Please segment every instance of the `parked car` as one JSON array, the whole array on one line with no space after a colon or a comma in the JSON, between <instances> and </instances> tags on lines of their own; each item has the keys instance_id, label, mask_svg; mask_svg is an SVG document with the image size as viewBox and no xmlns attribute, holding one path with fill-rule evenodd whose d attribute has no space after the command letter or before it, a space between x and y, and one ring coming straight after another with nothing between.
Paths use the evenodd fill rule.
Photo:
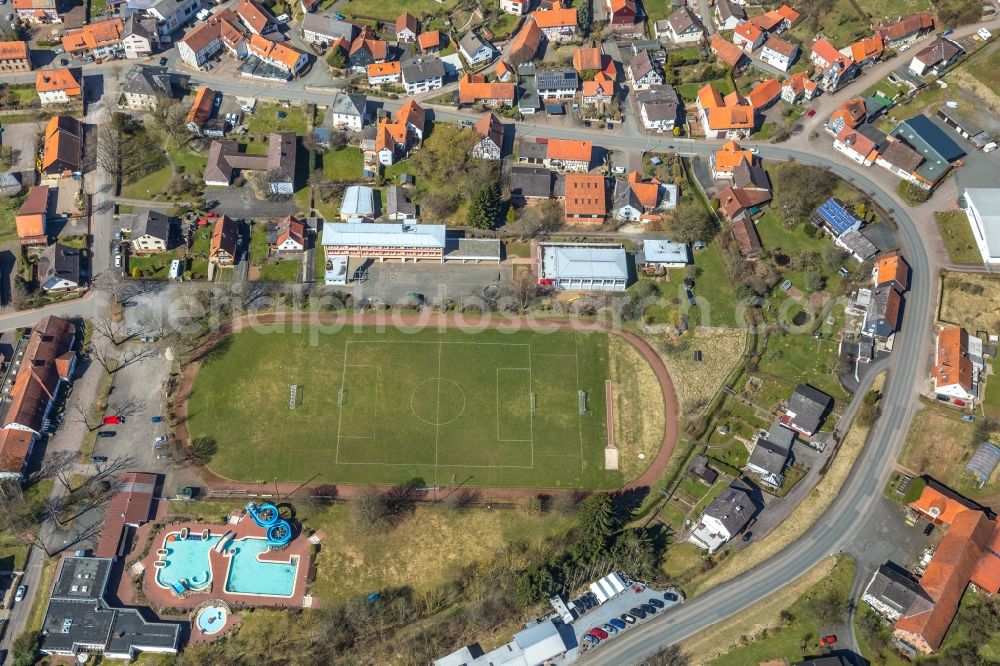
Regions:
<instances>
[{"instance_id":1,"label":"parked car","mask_svg":"<svg viewBox=\"0 0 1000 666\"><path fill-rule=\"evenodd\" d=\"M654 615L657 613L657 609L653 606L647 603L639 606L644 611L649 615Z\"/></svg>"},{"instance_id":2,"label":"parked car","mask_svg":"<svg viewBox=\"0 0 1000 666\"><path fill-rule=\"evenodd\" d=\"M923 532L924 535L927 536L931 535L934 529L934 524L932 523L928 523L924 529Z\"/></svg>"},{"instance_id":3,"label":"parked car","mask_svg":"<svg viewBox=\"0 0 1000 666\"><path fill-rule=\"evenodd\" d=\"M154 423L159 423L163 421L163 420L162 416L152 416L151 418L151 422Z\"/></svg>"},{"instance_id":4,"label":"parked car","mask_svg":"<svg viewBox=\"0 0 1000 666\"><path fill-rule=\"evenodd\" d=\"M954 33L954 29L947 29L941 33L941 37L946 37Z\"/></svg>"},{"instance_id":5,"label":"parked car","mask_svg":"<svg viewBox=\"0 0 1000 666\"><path fill-rule=\"evenodd\" d=\"M904 52L910 49L911 48L911 44L905 44L901 46L900 45L899 52Z\"/></svg>"},{"instance_id":6,"label":"parked car","mask_svg":"<svg viewBox=\"0 0 1000 666\"><path fill-rule=\"evenodd\" d=\"M949 402L950 400L949 396L943 395L936 395L936 399L939 401L945 402Z\"/></svg>"},{"instance_id":7,"label":"parked car","mask_svg":"<svg viewBox=\"0 0 1000 666\"><path fill-rule=\"evenodd\" d=\"M661 608L661 609L665 607L665 603L661 600L654 597L648 598L648 604L655 606L657 608Z\"/></svg>"},{"instance_id":8,"label":"parked car","mask_svg":"<svg viewBox=\"0 0 1000 666\"><path fill-rule=\"evenodd\" d=\"M664 598L668 601L675 602L679 599L678 595L673 592L664 592Z\"/></svg>"},{"instance_id":9,"label":"parked car","mask_svg":"<svg viewBox=\"0 0 1000 666\"><path fill-rule=\"evenodd\" d=\"M753 534L752 532L746 532L741 539L742 542L745 543L749 542L752 538Z\"/></svg>"},{"instance_id":10,"label":"parked car","mask_svg":"<svg viewBox=\"0 0 1000 666\"><path fill-rule=\"evenodd\" d=\"M14 601L19 602L23 600L26 593L26 585L20 585L17 589L15 594Z\"/></svg>"},{"instance_id":11,"label":"parked car","mask_svg":"<svg viewBox=\"0 0 1000 666\"><path fill-rule=\"evenodd\" d=\"M169 60L165 57L161 57L159 60L159 66L163 67L167 65L168 61Z\"/></svg>"},{"instance_id":12,"label":"parked car","mask_svg":"<svg viewBox=\"0 0 1000 666\"><path fill-rule=\"evenodd\" d=\"M613 123L609 121L609 122L606 123L606 129L608 130L612 130L613 128Z\"/></svg>"},{"instance_id":13,"label":"parked car","mask_svg":"<svg viewBox=\"0 0 1000 666\"><path fill-rule=\"evenodd\" d=\"M114 416L107 416L103 418L103 424L117 424L124 423L126 420L122 417L112 415Z\"/></svg>"},{"instance_id":14,"label":"parked car","mask_svg":"<svg viewBox=\"0 0 1000 666\"><path fill-rule=\"evenodd\" d=\"M339 12L334 14L334 18L338 20L339 21L344 21L346 17L341 13L340 14Z\"/></svg>"},{"instance_id":15,"label":"parked car","mask_svg":"<svg viewBox=\"0 0 1000 666\"><path fill-rule=\"evenodd\" d=\"M93 456L89 459L94 463L102 463L107 462L108 458L107 456Z\"/></svg>"},{"instance_id":16,"label":"parked car","mask_svg":"<svg viewBox=\"0 0 1000 666\"><path fill-rule=\"evenodd\" d=\"M599 640L593 636L589 634L584 634L583 639L587 644L591 645L595 645L599 644Z\"/></svg>"},{"instance_id":17,"label":"parked car","mask_svg":"<svg viewBox=\"0 0 1000 666\"><path fill-rule=\"evenodd\" d=\"M759 154L759 152L758 148L754 147L750 147L748 150L753 154L755 155Z\"/></svg>"},{"instance_id":18,"label":"parked car","mask_svg":"<svg viewBox=\"0 0 1000 666\"><path fill-rule=\"evenodd\" d=\"M630 609L629 614L630 614L641 620L646 618L647 614L644 609L637 607L633 607L635 608Z\"/></svg>"},{"instance_id":19,"label":"parked car","mask_svg":"<svg viewBox=\"0 0 1000 666\"><path fill-rule=\"evenodd\" d=\"M634 615L627 613L623 613L620 617L621 620L628 624L634 624L638 621Z\"/></svg>"},{"instance_id":20,"label":"parked car","mask_svg":"<svg viewBox=\"0 0 1000 666\"><path fill-rule=\"evenodd\" d=\"M627 627L626 623L620 619L616 618L612 618L608 623L619 630L623 630Z\"/></svg>"},{"instance_id":21,"label":"parked car","mask_svg":"<svg viewBox=\"0 0 1000 666\"><path fill-rule=\"evenodd\" d=\"M589 634L600 640L605 640L609 637L608 633L599 628L594 628L590 630Z\"/></svg>"},{"instance_id":22,"label":"parked car","mask_svg":"<svg viewBox=\"0 0 1000 666\"><path fill-rule=\"evenodd\" d=\"M121 268L122 266L122 255L120 254L116 254L115 257L115 268Z\"/></svg>"},{"instance_id":23,"label":"parked car","mask_svg":"<svg viewBox=\"0 0 1000 666\"><path fill-rule=\"evenodd\" d=\"M828 635L820 638L820 645L825 646L829 646L834 645L837 641L836 635Z\"/></svg>"},{"instance_id":24,"label":"parked car","mask_svg":"<svg viewBox=\"0 0 1000 666\"><path fill-rule=\"evenodd\" d=\"M605 632L610 635L617 635L618 628L608 623L601 626L601 630Z\"/></svg>"},{"instance_id":25,"label":"parked car","mask_svg":"<svg viewBox=\"0 0 1000 666\"><path fill-rule=\"evenodd\" d=\"M816 114L816 109L812 108L811 108L806 112L806 116L811 118L812 117Z\"/></svg>"},{"instance_id":26,"label":"parked car","mask_svg":"<svg viewBox=\"0 0 1000 666\"><path fill-rule=\"evenodd\" d=\"M964 407L968 404L966 402L960 399L954 399L954 404L959 407Z\"/></svg>"},{"instance_id":27,"label":"parked car","mask_svg":"<svg viewBox=\"0 0 1000 666\"><path fill-rule=\"evenodd\" d=\"M976 418L972 415L962 415L962 420L969 422L974 422Z\"/></svg>"},{"instance_id":28,"label":"parked car","mask_svg":"<svg viewBox=\"0 0 1000 666\"><path fill-rule=\"evenodd\" d=\"M116 433L112 431L99 431L98 433L98 437L104 438L108 438L115 437Z\"/></svg>"},{"instance_id":29,"label":"parked car","mask_svg":"<svg viewBox=\"0 0 1000 666\"><path fill-rule=\"evenodd\" d=\"M154 443L165 443L167 440L167 436L163 435L159 436L154 439Z\"/></svg>"}]
</instances>

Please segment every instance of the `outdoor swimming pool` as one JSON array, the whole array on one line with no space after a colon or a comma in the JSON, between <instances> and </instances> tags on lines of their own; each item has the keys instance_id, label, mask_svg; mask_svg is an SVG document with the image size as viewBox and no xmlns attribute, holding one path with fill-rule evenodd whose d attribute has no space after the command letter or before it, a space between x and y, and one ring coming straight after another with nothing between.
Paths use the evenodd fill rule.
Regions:
<instances>
[{"instance_id":1,"label":"outdoor swimming pool","mask_svg":"<svg viewBox=\"0 0 1000 666\"><path fill-rule=\"evenodd\" d=\"M224 591L239 594L279 596L291 596L294 591L298 561L284 562L259 561L258 556L269 548L264 539L249 537L229 542L228 548L236 550L234 554L226 559L229 568ZM156 582L164 588L203 590L208 587L213 576L208 552L217 545L222 537L218 535L212 535L205 539L193 534L183 541L178 533L173 533L164 540L163 547L168 553L159 557L165 564L156 569Z\"/></svg>"},{"instance_id":2,"label":"outdoor swimming pool","mask_svg":"<svg viewBox=\"0 0 1000 666\"><path fill-rule=\"evenodd\" d=\"M261 561L257 557L268 549L265 539L247 538L235 542L230 547L237 551L232 560L225 588L226 592L278 596L291 596L294 591L297 561L281 562Z\"/></svg>"},{"instance_id":3,"label":"outdoor swimming pool","mask_svg":"<svg viewBox=\"0 0 1000 666\"><path fill-rule=\"evenodd\" d=\"M208 553L221 539L221 535L212 535L206 540L197 535L191 535L186 539L180 539L180 534L172 533L164 542L163 547L168 553L160 558L167 564L157 569L156 580L162 587L169 588L179 584L195 590L206 588L211 582L212 577Z\"/></svg>"}]
</instances>

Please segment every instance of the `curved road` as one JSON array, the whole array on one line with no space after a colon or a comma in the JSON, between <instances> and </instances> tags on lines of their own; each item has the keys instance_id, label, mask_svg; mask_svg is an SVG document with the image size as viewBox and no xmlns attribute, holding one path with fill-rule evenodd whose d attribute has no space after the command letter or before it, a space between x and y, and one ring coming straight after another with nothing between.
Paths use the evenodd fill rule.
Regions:
<instances>
[{"instance_id":1,"label":"curved road","mask_svg":"<svg viewBox=\"0 0 1000 666\"><path fill-rule=\"evenodd\" d=\"M805 573L827 555L834 553L851 540L880 493L904 440L915 405L913 396L922 381L930 347L931 307L934 286L932 268L916 222L894 197L868 176L863 167L845 162L828 144L816 152L789 147L760 145L761 158L822 166L863 189L898 223L905 256L913 269L912 286L906 297L903 331L897 335L891 362L893 369L886 385L882 405L883 414L870 433L869 440L839 496L818 522L794 545L738 578L719 586L590 653L583 661L595 664L620 664L637 662L661 648L680 641L736 613ZM617 149L669 152L705 156L717 149L721 141L682 139L626 135L576 127L559 127L530 123L514 123L518 134L591 140ZM255 90L292 101L327 102L335 88L280 89L242 81L225 81L204 73L192 73L192 83L207 83L220 92L244 95ZM478 119L479 114L432 107L439 121ZM95 230L95 238L100 239L107 223L102 219ZM392 111L400 102L384 101L384 106ZM95 261L94 273L106 267L104 261ZM88 67L87 74L100 73L101 67ZM4 80L17 80L17 75L0 77Z\"/></svg>"},{"instance_id":2,"label":"curved road","mask_svg":"<svg viewBox=\"0 0 1000 666\"><path fill-rule=\"evenodd\" d=\"M852 540L880 494L906 436L915 405L913 395L923 379L927 334L931 324L931 302L933 282L927 255L915 224L906 210L865 176L829 161L823 156L788 149L760 147L761 157L779 160L794 159L802 163L828 167L837 175L851 180L868 192L898 223L904 254L913 269L911 288L905 299L903 330L897 334L892 359L893 368L883 392L882 414L871 431L867 442L841 492L827 511L795 544L746 573L707 592L594 651L581 660L586 664L617 665L637 662L665 647L680 642L717 622L732 616L805 573L828 555L835 553Z\"/></svg>"}]
</instances>

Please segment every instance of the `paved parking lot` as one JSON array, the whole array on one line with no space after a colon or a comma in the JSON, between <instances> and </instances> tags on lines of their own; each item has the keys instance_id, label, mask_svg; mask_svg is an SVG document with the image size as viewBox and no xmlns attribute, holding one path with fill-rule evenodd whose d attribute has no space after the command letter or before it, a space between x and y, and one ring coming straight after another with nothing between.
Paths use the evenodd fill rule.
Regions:
<instances>
[{"instance_id":1,"label":"paved parking lot","mask_svg":"<svg viewBox=\"0 0 1000 666\"><path fill-rule=\"evenodd\" d=\"M674 606L684 601L678 594L677 601L666 600L663 592L655 591L638 584L634 584L603 604L588 611L576 619L572 624L578 645L561 657L552 661L556 664L566 664L574 662L584 652L601 649L601 645L591 646L583 641L583 636L593 629L608 623L611 619L619 617L634 607L647 603L650 598L658 599L665 604L664 608L659 610L656 615L667 612ZM654 616L649 616L633 625L627 625L625 630L619 630L617 635L610 636L606 641L613 641L620 635L628 633L631 628L651 620ZM636 593L636 589L642 590Z\"/></svg>"},{"instance_id":2,"label":"paved parking lot","mask_svg":"<svg viewBox=\"0 0 1000 666\"><path fill-rule=\"evenodd\" d=\"M509 286L511 277L511 266L492 264L451 264L429 263L420 264L376 263L369 264L364 282L351 284L348 288L357 302L364 297L386 303L402 302L410 293L421 293L428 302L436 304L447 298L458 300L471 296L480 296L487 286L504 288ZM362 261L352 261L349 266L349 274L353 274Z\"/></svg>"}]
</instances>

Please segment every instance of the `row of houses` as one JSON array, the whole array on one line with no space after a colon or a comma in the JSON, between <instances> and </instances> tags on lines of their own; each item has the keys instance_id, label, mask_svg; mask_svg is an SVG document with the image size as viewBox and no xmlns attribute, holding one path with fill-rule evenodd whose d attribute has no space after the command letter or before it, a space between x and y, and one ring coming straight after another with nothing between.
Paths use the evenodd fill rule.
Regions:
<instances>
[{"instance_id":1,"label":"row of houses","mask_svg":"<svg viewBox=\"0 0 1000 666\"><path fill-rule=\"evenodd\" d=\"M864 166L878 165L899 177L923 189L931 190L956 166L960 166L966 152L928 117L922 114L914 116L901 122L888 134L884 134L869 123L884 112L885 106L877 100L870 98L852 97L844 102L832 115L826 126L827 131L835 136L833 147L853 161Z\"/></svg>"}]
</instances>

